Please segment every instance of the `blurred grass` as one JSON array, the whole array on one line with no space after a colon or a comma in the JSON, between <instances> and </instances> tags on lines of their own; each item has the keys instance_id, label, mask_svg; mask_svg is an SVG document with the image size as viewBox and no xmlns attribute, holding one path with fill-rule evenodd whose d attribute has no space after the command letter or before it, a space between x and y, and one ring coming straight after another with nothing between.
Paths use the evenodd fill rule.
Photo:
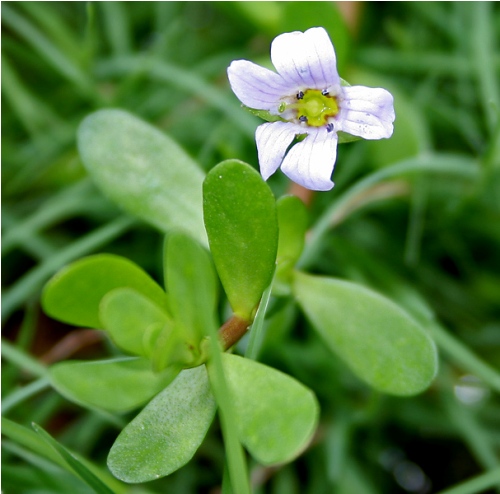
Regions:
<instances>
[{"instance_id":1,"label":"blurred grass","mask_svg":"<svg viewBox=\"0 0 500 494\"><path fill-rule=\"evenodd\" d=\"M227 83L225 69L233 59L244 58L269 65L269 42L281 32L321 25L327 28L335 43L341 74L352 83L385 86L396 95L396 131L392 140L346 144L339 151L332 192L315 195L311 208L311 236L302 262L314 272L338 276L365 283L393 297L419 317L437 321L466 354L453 354L453 344L442 343L442 371L430 391L407 400L377 395L363 386L323 348L288 302L271 300L260 359L297 377L316 392L322 404L322 424L312 447L292 465L273 471L251 464L257 493L355 493L448 492L452 493L499 492L500 404L495 384L500 358L500 8L495 2L358 3L353 22L345 23L334 4L327 2L30 2L2 3L2 271L4 328L2 394L13 405L5 414L13 421L26 426L33 420L104 468L106 452L118 432L105 417L75 407L40 385L40 359L70 328L62 327L41 314L38 304L41 286L62 264L93 251L107 251L125 255L160 277L161 235L119 212L88 180L75 150L76 126L90 112L101 107L120 107L135 113L172 135L207 170L225 158L238 158L257 166L253 132L259 121L242 110ZM3 449L4 493L88 492L87 488L11 438ZM215 425L195 459L178 473L129 492L207 492L221 482L224 460L219 430ZM468 390L477 401L469 402L456 391L463 376L477 370L470 359L476 359L494 373ZM97 348L74 348L75 355L85 359L110 351L105 345ZM288 184L279 172L269 180L277 196L287 191Z\"/></svg>"}]
</instances>

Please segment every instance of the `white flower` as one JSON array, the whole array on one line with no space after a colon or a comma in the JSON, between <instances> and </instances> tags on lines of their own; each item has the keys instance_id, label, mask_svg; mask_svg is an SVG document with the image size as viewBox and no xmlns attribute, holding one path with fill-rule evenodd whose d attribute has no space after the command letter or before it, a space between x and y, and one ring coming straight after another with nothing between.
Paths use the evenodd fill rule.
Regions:
<instances>
[{"instance_id":1,"label":"white flower","mask_svg":"<svg viewBox=\"0 0 500 494\"><path fill-rule=\"evenodd\" d=\"M303 32L284 33L275 38L271 46L271 59L277 73L245 60L233 61L228 69L229 82L233 91L241 102L249 108L268 111L272 115L279 116L281 120L262 124L256 129L256 140L261 173L265 181L280 167L287 176L298 184L313 190L330 190L334 185L330 178L335 164L338 138L337 132L341 131L367 139L389 138L393 132L393 122L395 118L392 95L384 89L359 86L342 86L336 67L335 51L326 31L322 28L316 27ZM305 138L288 149L297 136L305 134Z\"/></svg>"}]
</instances>

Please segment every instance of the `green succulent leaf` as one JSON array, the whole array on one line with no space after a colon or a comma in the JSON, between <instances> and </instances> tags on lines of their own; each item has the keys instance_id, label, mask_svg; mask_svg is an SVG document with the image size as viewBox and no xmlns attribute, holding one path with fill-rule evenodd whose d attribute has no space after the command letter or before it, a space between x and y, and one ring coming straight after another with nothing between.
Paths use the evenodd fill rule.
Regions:
<instances>
[{"instance_id":1,"label":"green succulent leaf","mask_svg":"<svg viewBox=\"0 0 500 494\"><path fill-rule=\"evenodd\" d=\"M279 230L279 238L277 260L278 264L287 261L296 262L299 258L304 247L305 237L309 219L307 210L304 204L298 197L290 195L282 197L277 201L277 210Z\"/></svg>"},{"instance_id":2,"label":"green succulent leaf","mask_svg":"<svg viewBox=\"0 0 500 494\"><path fill-rule=\"evenodd\" d=\"M125 258L109 254L100 254L81 259L67 266L57 273L47 284L42 295L42 305L46 313L54 318L73 325L94 328L101 328L102 324L99 318L99 306L103 297L113 289L127 287L134 289L160 307L167 307L166 293L140 267Z\"/></svg>"},{"instance_id":3,"label":"green succulent leaf","mask_svg":"<svg viewBox=\"0 0 500 494\"><path fill-rule=\"evenodd\" d=\"M207 244L202 217L202 183L205 175L198 166L178 144L162 132L127 112L116 109L103 109L92 114L83 121L78 130L78 148L83 163L98 185L108 197L127 211L152 224L164 232L175 228L188 232L201 242Z\"/></svg>"},{"instance_id":4,"label":"green succulent leaf","mask_svg":"<svg viewBox=\"0 0 500 494\"><path fill-rule=\"evenodd\" d=\"M102 298L99 308L99 315L103 328L107 330L115 344L124 351L136 355L149 356L151 352L144 346L145 333L152 327L173 325L168 314L165 310L137 291L129 287L115 289L109 292Z\"/></svg>"},{"instance_id":5,"label":"green succulent leaf","mask_svg":"<svg viewBox=\"0 0 500 494\"><path fill-rule=\"evenodd\" d=\"M219 164L210 171L204 183L204 219L214 262L228 298L235 313L243 319L250 320L266 287L270 284L274 272L277 249L278 232L275 199L270 189L258 172L249 165L237 160L229 160Z\"/></svg>"},{"instance_id":6,"label":"green succulent leaf","mask_svg":"<svg viewBox=\"0 0 500 494\"><path fill-rule=\"evenodd\" d=\"M168 236L165 246L165 253L164 258L166 283L169 294L170 309L178 332L193 345L198 345L201 339L207 335L207 324L216 325L216 313L218 282L210 255L202 246L185 234L176 233Z\"/></svg>"},{"instance_id":7,"label":"green succulent leaf","mask_svg":"<svg viewBox=\"0 0 500 494\"><path fill-rule=\"evenodd\" d=\"M223 364L228 384L234 403L240 440L256 460L263 465L271 465L291 461L301 453L309 443L318 423L319 407L315 396L312 391L288 375L250 359L223 353Z\"/></svg>"},{"instance_id":8,"label":"green succulent leaf","mask_svg":"<svg viewBox=\"0 0 500 494\"><path fill-rule=\"evenodd\" d=\"M119 359L96 361L71 361L55 364L50 368L49 373L53 387L60 393L71 401L86 406L95 407L111 411L120 412L131 410L147 402L170 383L178 373L178 369L172 367L161 373L153 373L150 360L143 358L119 358Z\"/></svg>"},{"instance_id":9,"label":"green succulent leaf","mask_svg":"<svg viewBox=\"0 0 500 494\"><path fill-rule=\"evenodd\" d=\"M202 442L215 415L216 405L211 391L205 366L200 366L195 368L182 371L168 387L154 398L120 434L113 445L108 457L108 467L117 478L129 483L140 483L166 476L182 467L191 459Z\"/></svg>"},{"instance_id":10,"label":"green succulent leaf","mask_svg":"<svg viewBox=\"0 0 500 494\"><path fill-rule=\"evenodd\" d=\"M341 357L356 375L376 389L391 394L404 396L419 393L429 386L437 371L437 354L434 343L420 325L395 303L373 291L354 283L336 279L295 273L294 292L301 307L315 328L331 350Z\"/></svg>"},{"instance_id":11,"label":"green succulent leaf","mask_svg":"<svg viewBox=\"0 0 500 494\"><path fill-rule=\"evenodd\" d=\"M277 256L277 267L276 276L273 285L273 292L276 294L290 294L290 288L292 271L302 252L305 241L305 236L308 225L308 212L303 202L297 196L283 196L276 202L279 230L279 238Z\"/></svg>"},{"instance_id":12,"label":"green succulent leaf","mask_svg":"<svg viewBox=\"0 0 500 494\"><path fill-rule=\"evenodd\" d=\"M145 355L151 358L154 354L157 348L158 340L163 333L168 334L172 333L174 331L173 322L169 320L169 321L166 325L160 322L154 323L146 327L143 335L142 342L142 346L144 350ZM154 371L158 371L158 370L153 364Z\"/></svg>"}]
</instances>

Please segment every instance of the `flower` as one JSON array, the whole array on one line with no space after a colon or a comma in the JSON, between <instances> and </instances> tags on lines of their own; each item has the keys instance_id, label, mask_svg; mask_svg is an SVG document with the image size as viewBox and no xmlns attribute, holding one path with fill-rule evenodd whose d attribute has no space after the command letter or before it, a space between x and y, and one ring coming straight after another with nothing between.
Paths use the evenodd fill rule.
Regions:
<instances>
[{"instance_id":1,"label":"flower","mask_svg":"<svg viewBox=\"0 0 500 494\"><path fill-rule=\"evenodd\" d=\"M343 85L336 68L336 58L334 48L326 31L319 26L303 32L284 33L275 38L271 45L271 59L277 73L246 60L234 60L228 68L228 77L232 90L241 102L249 108L268 112L278 120L261 124L256 131L256 141L261 174L266 181L280 167L289 178L308 189L325 191L332 188L331 174L335 163L339 131L366 139L389 138L393 132L393 122L395 118L392 95L386 89ZM302 140L296 138L306 135Z\"/></svg>"}]
</instances>

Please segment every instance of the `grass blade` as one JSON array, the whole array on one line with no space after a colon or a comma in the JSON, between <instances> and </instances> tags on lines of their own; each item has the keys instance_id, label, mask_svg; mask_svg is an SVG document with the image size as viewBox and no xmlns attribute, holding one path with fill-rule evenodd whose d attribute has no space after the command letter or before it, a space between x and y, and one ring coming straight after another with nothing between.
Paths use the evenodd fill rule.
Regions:
<instances>
[{"instance_id":1,"label":"grass blade","mask_svg":"<svg viewBox=\"0 0 500 494\"><path fill-rule=\"evenodd\" d=\"M81 69L68 58L41 32L20 14L10 7L2 5L2 19L10 28L16 32L30 44L42 57L49 64L61 75L75 86L82 95L94 101L99 101L100 98L95 91L93 83Z\"/></svg>"},{"instance_id":2,"label":"grass blade","mask_svg":"<svg viewBox=\"0 0 500 494\"><path fill-rule=\"evenodd\" d=\"M127 216L122 216L110 222L82 237L65 248L61 250L54 256L50 257L27 273L21 278L10 288L4 292L2 307L2 318L6 318L17 308L41 287L44 282L61 267L67 263L92 251L109 242L123 233L134 224L136 220Z\"/></svg>"},{"instance_id":3,"label":"grass blade","mask_svg":"<svg viewBox=\"0 0 500 494\"><path fill-rule=\"evenodd\" d=\"M98 494L116 494L112 490L93 473L82 463L76 458L41 427L33 422L32 426L36 433L57 452L78 476Z\"/></svg>"}]
</instances>

